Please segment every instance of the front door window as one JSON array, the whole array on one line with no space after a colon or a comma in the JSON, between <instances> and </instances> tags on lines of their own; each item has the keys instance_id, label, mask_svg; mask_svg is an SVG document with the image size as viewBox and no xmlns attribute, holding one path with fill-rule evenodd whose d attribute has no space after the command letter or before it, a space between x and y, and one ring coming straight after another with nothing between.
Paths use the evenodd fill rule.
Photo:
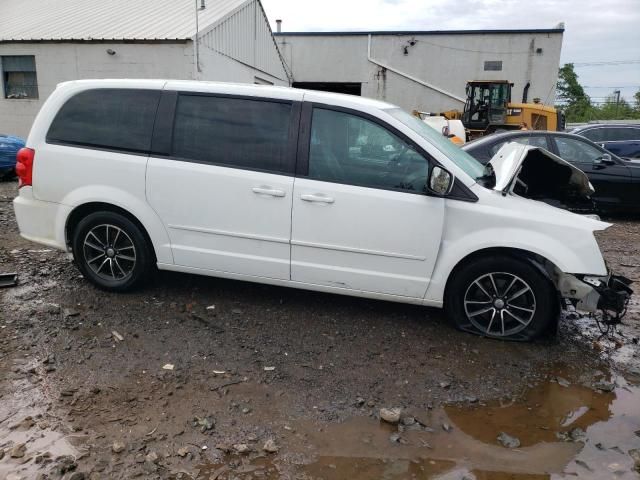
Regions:
<instances>
[{"instance_id":1,"label":"front door window","mask_svg":"<svg viewBox=\"0 0 640 480\"><path fill-rule=\"evenodd\" d=\"M317 180L382 189L404 191L414 193L424 193L428 174L428 161L409 144L377 123L358 116L326 109L317 108L313 111L309 160L309 178Z\"/></svg>"}]
</instances>

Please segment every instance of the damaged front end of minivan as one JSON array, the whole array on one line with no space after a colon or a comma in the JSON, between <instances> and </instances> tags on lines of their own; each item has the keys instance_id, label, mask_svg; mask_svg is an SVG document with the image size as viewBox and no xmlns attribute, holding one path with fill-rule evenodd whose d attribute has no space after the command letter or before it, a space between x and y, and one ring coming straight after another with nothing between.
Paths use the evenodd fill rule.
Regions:
<instances>
[{"instance_id":1,"label":"damaged front end of minivan","mask_svg":"<svg viewBox=\"0 0 640 480\"><path fill-rule=\"evenodd\" d=\"M609 327L620 323L627 311L628 303L633 292L630 286L633 282L624 276L612 274L604 277L600 277L585 275L571 275L556 270L555 281L562 298L569 300L576 311L592 315L596 320L600 328L606 327L607 332Z\"/></svg>"},{"instance_id":2,"label":"damaged front end of minivan","mask_svg":"<svg viewBox=\"0 0 640 480\"><path fill-rule=\"evenodd\" d=\"M559 208L569 209L575 211L593 211L594 205L591 196L595 191L586 174L576 167L543 148L511 142L506 144L498 151L487 165L484 186L500 191L504 196L511 193L522 197L540 201Z\"/></svg>"},{"instance_id":3,"label":"damaged front end of minivan","mask_svg":"<svg viewBox=\"0 0 640 480\"><path fill-rule=\"evenodd\" d=\"M490 186L504 195L511 194L544 202L557 207L564 208L592 210L591 196L595 190L584 172L552 153L542 148L514 143L508 143L501 148L488 164L488 176L494 184ZM600 327L605 326L607 331L610 326L620 323L626 312L629 301L633 292L630 286L633 281L623 276L613 274L610 270L607 276L597 276L581 274L567 274L550 264L544 266L549 276L554 282L561 297L569 301L576 311L594 316Z\"/></svg>"}]
</instances>

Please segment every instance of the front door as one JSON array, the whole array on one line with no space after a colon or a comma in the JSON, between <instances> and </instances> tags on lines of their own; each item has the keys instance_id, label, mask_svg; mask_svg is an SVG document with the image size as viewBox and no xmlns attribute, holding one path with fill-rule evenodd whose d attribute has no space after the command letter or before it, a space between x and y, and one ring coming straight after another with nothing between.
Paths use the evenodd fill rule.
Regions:
<instances>
[{"instance_id":1,"label":"front door","mask_svg":"<svg viewBox=\"0 0 640 480\"><path fill-rule=\"evenodd\" d=\"M353 112L322 106L309 107L305 124L311 123L309 131L300 142L306 142L298 159L304 166L294 182L291 251L291 277L293 281L352 290L418 298L424 297L438 252L443 225L444 199L426 195L425 190L430 163L423 153L400 135L371 118L365 118Z\"/></svg>"},{"instance_id":2,"label":"front door","mask_svg":"<svg viewBox=\"0 0 640 480\"><path fill-rule=\"evenodd\" d=\"M204 270L289 280L291 212L293 184L293 172L299 104L293 102L184 93L177 96L170 154L165 157L151 156L147 170L147 199L162 220L169 234L175 264Z\"/></svg>"}]
</instances>

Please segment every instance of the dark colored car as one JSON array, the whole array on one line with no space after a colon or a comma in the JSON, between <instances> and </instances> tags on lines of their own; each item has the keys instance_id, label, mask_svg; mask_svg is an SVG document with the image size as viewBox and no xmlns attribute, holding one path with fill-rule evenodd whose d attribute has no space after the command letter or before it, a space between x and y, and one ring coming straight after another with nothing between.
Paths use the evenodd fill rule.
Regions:
<instances>
[{"instance_id":1,"label":"dark colored car","mask_svg":"<svg viewBox=\"0 0 640 480\"><path fill-rule=\"evenodd\" d=\"M592 198L597 211L608 212L640 212L640 163L624 160L585 138L574 134L544 131L518 131L493 134L468 143L461 148L485 165L498 150L509 141L541 147L555 154L585 172L594 188L595 192Z\"/></svg>"},{"instance_id":2,"label":"dark colored car","mask_svg":"<svg viewBox=\"0 0 640 480\"><path fill-rule=\"evenodd\" d=\"M18 137L8 135L0 134L0 178L11 175L15 172L16 160L16 154L21 148L25 146L25 141Z\"/></svg>"},{"instance_id":3,"label":"dark colored car","mask_svg":"<svg viewBox=\"0 0 640 480\"><path fill-rule=\"evenodd\" d=\"M612 153L620 157L640 159L640 124L592 124L578 127L569 132L582 136L603 147Z\"/></svg>"}]
</instances>

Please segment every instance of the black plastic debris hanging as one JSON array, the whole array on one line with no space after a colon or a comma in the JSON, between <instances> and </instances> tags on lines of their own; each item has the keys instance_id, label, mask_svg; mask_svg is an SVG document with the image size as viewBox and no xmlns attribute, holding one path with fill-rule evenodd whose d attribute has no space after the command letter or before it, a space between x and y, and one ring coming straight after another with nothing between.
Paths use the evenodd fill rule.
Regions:
<instances>
[{"instance_id":1,"label":"black plastic debris hanging","mask_svg":"<svg viewBox=\"0 0 640 480\"><path fill-rule=\"evenodd\" d=\"M628 303L633 292L630 287L632 280L620 275L612 275L609 280L607 288L600 291L601 297L598 305L599 311L590 315L594 318L599 329L603 335L612 335L616 333L617 329L617 325L621 324L624 317L627 312Z\"/></svg>"}]
</instances>

